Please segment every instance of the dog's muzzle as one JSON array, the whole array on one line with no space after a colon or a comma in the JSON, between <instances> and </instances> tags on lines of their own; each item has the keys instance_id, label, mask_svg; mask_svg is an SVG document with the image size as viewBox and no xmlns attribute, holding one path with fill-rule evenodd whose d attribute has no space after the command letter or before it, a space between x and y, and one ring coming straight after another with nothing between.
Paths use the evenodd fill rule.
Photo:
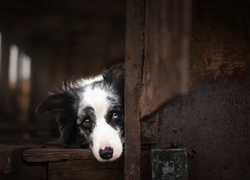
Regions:
<instances>
[{"instance_id":1,"label":"dog's muzzle","mask_svg":"<svg viewBox=\"0 0 250 180\"><path fill-rule=\"evenodd\" d=\"M113 161L117 159L121 156L123 150L123 146L121 141L120 132L119 130L115 129L108 124L103 119L102 123L100 123L94 128L92 136L92 140L93 144L92 151L96 159L101 162L108 162Z\"/></svg>"}]
</instances>

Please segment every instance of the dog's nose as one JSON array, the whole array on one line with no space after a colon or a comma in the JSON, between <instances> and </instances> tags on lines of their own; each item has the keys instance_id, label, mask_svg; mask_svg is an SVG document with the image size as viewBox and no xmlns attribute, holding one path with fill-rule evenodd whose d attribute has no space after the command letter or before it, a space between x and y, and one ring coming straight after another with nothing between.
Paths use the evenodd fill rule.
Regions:
<instances>
[{"instance_id":1,"label":"dog's nose","mask_svg":"<svg viewBox=\"0 0 250 180\"><path fill-rule=\"evenodd\" d=\"M105 147L104 151L103 149L100 149L99 154L102 159L107 160L113 157L113 149L110 147Z\"/></svg>"}]
</instances>

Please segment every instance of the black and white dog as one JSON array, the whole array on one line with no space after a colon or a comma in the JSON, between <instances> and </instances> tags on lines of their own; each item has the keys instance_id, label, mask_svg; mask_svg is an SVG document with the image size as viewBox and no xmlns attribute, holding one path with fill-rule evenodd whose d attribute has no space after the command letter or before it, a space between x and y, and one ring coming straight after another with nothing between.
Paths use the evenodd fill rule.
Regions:
<instances>
[{"instance_id":1,"label":"black and white dog","mask_svg":"<svg viewBox=\"0 0 250 180\"><path fill-rule=\"evenodd\" d=\"M54 93L49 93L48 97L37 107L37 112L41 113L48 111L55 115L60 129L62 144L66 147L80 147L88 144L97 160L101 162L113 161L120 157L123 151L124 135L124 90L124 64L117 64L106 70L101 74L94 77L78 80L74 82L65 82L61 90L58 90Z\"/></svg>"}]
</instances>

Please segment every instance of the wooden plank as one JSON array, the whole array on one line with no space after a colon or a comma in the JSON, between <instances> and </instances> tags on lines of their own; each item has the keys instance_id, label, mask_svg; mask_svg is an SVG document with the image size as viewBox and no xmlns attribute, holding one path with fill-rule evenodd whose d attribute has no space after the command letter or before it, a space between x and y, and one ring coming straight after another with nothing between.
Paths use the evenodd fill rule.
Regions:
<instances>
[{"instance_id":1,"label":"wooden plank","mask_svg":"<svg viewBox=\"0 0 250 180\"><path fill-rule=\"evenodd\" d=\"M29 149L24 151L23 154L23 159L27 162L48 162L66 160L87 159L94 159L94 157L89 149L72 149L54 148L37 148L33 149Z\"/></svg>"},{"instance_id":2,"label":"wooden plank","mask_svg":"<svg viewBox=\"0 0 250 180\"><path fill-rule=\"evenodd\" d=\"M18 167L18 163L16 163L17 159L16 159L22 150L26 148L23 146L16 146L4 145L0 145L0 173L2 173L7 174L12 173L16 171Z\"/></svg>"},{"instance_id":3,"label":"wooden plank","mask_svg":"<svg viewBox=\"0 0 250 180\"><path fill-rule=\"evenodd\" d=\"M86 159L84 160L78 160L62 162L53 162L49 163L48 171L49 179L55 180L60 179L83 179L87 180L100 179L109 179L113 180L124 179L123 172L123 161L124 160L120 159L117 161L106 163L101 163L95 160Z\"/></svg>"},{"instance_id":4,"label":"wooden plank","mask_svg":"<svg viewBox=\"0 0 250 180\"><path fill-rule=\"evenodd\" d=\"M2 173L0 173L0 179L3 180L46 180L48 179L47 172L47 165L43 163L39 163L39 165L31 163L32 164L26 164L21 161L21 156L19 160L18 158L16 161L16 163L20 163L20 165L15 173L6 174Z\"/></svg>"},{"instance_id":5,"label":"wooden plank","mask_svg":"<svg viewBox=\"0 0 250 180\"><path fill-rule=\"evenodd\" d=\"M141 118L151 114L175 97L186 92L188 79L188 53L190 17L190 0L155 0L157 1L146 0L145 21L145 57L144 61L142 91L140 102Z\"/></svg>"},{"instance_id":6,"label":"wooden plank","mask_svg":"<svg viewBox=\"0 0 250 180\"><path fill-rule=\"evenodd\" d=\"M43 180L47 179L47 164L45 163L41 163L37 164L33 163L25 163L22 159L22 152L24 149L31 148L27 146L7 145L0 145L0 179L6 179L10 180L21 179L29 180L38 179Z\"/></svg>"},{"instance_id":7,"label":"wooden plank","mask_svg":"<svg viewBox=\"0 0 250 180\"><path fill-rule=\"evenodd\" d=\"M140 120L138 104L139 100L141 85L141 76L143 52L143 45L144 13L144 0L128 0L127 3L126 26L125 52L125 109L125 130L126 134L125 151L125 165L124 167L125 179L130 180L140 179L140 129Z\"/></svg>"}]
</instances>

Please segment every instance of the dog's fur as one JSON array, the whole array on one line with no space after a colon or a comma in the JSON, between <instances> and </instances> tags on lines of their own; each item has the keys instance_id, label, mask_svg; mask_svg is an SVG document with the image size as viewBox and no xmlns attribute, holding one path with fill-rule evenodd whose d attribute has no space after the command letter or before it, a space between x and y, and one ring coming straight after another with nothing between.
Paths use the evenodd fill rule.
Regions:
<instances>
[{"instance_id":1,"label":"dog's fur","mask_svg":"<svg viewBox=\"0 0 250 180\"><path fill-rule=\"evenodd\" d=\"M81 147L88 144L97 160L103 162L112 161L120 157L123 151L124 135L124 121L123 117L124 103L124 64L117 64L106 70L101 74L97 76L85 79L81 79L74 82L65 82L61 90L58 90L54 93L49 93L48 97L37 107L37 112L41 113L48 111L55 115L58 123L61 135L61 141L64 147Z\"/></svg>"}]
</instances>

